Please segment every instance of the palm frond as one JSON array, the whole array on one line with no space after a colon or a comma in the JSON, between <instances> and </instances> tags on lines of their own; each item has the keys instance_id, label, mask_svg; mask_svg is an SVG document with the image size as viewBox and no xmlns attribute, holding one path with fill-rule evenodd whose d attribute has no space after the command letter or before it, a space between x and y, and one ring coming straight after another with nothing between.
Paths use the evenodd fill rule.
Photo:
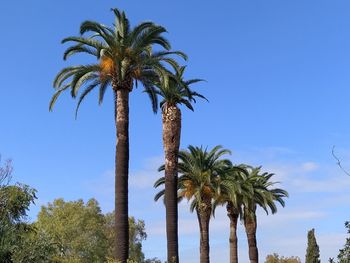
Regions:
<instances>
[{"instance_id":1,"label":"palm frond","mask_svg":"<svg viewBox=\"0 0 350 263\"><path fill-rule=\"evenodd\" d=\"M61 88L57 90L56 91L52 98L51 99L49 105L49 111L52 111L56 101L59 96L63 91L67 90L70 86L70 84L68 84L66 85Z\"/></svg>"},{"instance_id":2,"label":"palm frond","mask_svg":"<svg viewBox=\"0 0 350 263\"><path fill-rule=\"evenodd\" d=\"M99 80L92 83L92 84L87 87L86 88L82 93L78 101L76 108L75 114L75 118L77 118L79 108L81 103L84 99L94 88L100 84Z\"/></svg>"}]
</instances>

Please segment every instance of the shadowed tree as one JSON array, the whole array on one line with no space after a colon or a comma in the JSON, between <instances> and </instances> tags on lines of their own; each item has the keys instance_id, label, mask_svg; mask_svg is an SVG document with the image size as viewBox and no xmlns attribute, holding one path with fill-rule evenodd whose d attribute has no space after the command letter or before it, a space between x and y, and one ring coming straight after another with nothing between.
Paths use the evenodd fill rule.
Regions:
<instances>
[{"instance_id":1,"label":"shadowed tree","mask_svg":"<svg viewBox=\"0 0 350 263\"><path fill-rule=\"evenodd\" d=\"M154 112L157 108L157 99L154 87L155 82L160 82L167 79L168 72L164 65L178 66L176 61L168 55L175 54L186 58L182 52L169 52L170 44L163 36L165 28L150 22L144 22L133 28L130 27L130 23L125 14L117 9L112 9L115 16L115 24L111 27L92 21L84 21L80 28L81 36L65 38L62 43L72 42L74 44L68 48L64 54L64 60L76 53L85 53L96 59L95 63L68 67L60 71L54 81L55 93L51 100L49 108L51 111L59 95L64 91L70 89L71 97L76 98L81 87L85 87L78 100L77 111L84 98L93 90L98 88L98 102L102 103L107 88L111 86L114 95L116 134L117 140L116 147L115 216L116 226L116 249L115 260L125 263L128 257L128 228L128 180L129 158L129 94L138 83L142 84L146 92L150 96ZM161 51L153 51L154 44L160 46Z\"/></svg>"},{"instance_id":2,"label":"shadowed tree","mask_svg":"<svg viewBox=\"0 0 350 263\"><path fill-rule=\"evenodd\" d=\"M273 174L267 172L260 174L261 167L254 168L248 167L248 178L250 181L252 186L253 194L251 195L244 196L244 198L248 198L242 202L244 202L244 224L248 241L249 251L249 258L251 263L258 263L258 251L256 238L257 224L257 218L256 214L257 206L262 207L267 214L270 210L273 214L277 212L277 207L275 202L279 203L284 207L285 203L283 198L288 197L288 193L284 190L279 188L270 188L278 182L269 181L273 175Z\"/></svg>"},{"instance_id":3,"label":"shadowed tree","mask_svg":"<svg viewBox=\"0 0 350 263\"><path fill-rule=\"evenodd\" d=\"M163 144L165 156L165 164L164 168L165 176L165 196L166 218L167 248L167 258L168 262L176 263L179 262L178 243L178 217L177 194L177 183L178 177L177 173L178 155L180 145L181 127L181 112L179 105L184 105L189 109L193 111L192 103L196 101L194 97L199 97L204 98L203 96L189 89L189 86L194 83L202 81L198 79L194 79L185 81L183 78L185 67L176 68L176 74L169 77L168 81L158 85L157 93L163 98L160 104L162 111Z\"/></svg>"},{"instance_id":4,"label":"shadowed tree","mask_svg":"<svg viewBox=\"0 0 350 263\"><path fill-rule=\"evenodd\" d=\"M178 195L179 201L185 198L191 201L190 210L191 212L196 211L200 230L200 263L209 263L209 223L213 207L213 200L218 196L220 191L228 191L227 186L224 182L225 174L229 171L233 164L227 159L221 159L222 156L230 153L230 151L222 148L222 146L217 146L209 151L200 147L195 147L190 145L186 151L180 151L179 156L178 171L181 174L178 181ZM165 178L161 177L155 184L155 187L165 184ZM165 191L163 188L155 197L156 202L160 197L164 196ZM166 169L164 165L159 168L160 172Z\"/></svg>"}]
</instances>

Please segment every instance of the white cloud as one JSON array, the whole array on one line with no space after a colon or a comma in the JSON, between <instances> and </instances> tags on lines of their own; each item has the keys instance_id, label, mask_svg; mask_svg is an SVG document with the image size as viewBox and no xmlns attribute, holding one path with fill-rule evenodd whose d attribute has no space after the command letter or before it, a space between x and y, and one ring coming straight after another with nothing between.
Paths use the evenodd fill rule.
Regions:
<instances>
[{"instance_id":1,"label":"white cloud","mask_svg":"<svg viewBox=\"0 0 350 263\"><path fill-rule=\"evenodd\" d=\"M313 162L306 162L302 164L302 169L307 172L314 171L318 169L319 167L319 165L317 163Z\"/></svg>"},{"instance_id":2,"label":"white cloud","mask_svg":"<svg viewBox=\"0 0 350 263\"><path fill-rule=\"evenodd\" d=\"M154 182L158 179L163 175L162 173L158 172L158 168L164 163L163 157L154 157L146 160L144 167L140 170L130 171L129 183L131 188L144 189L146 189L153 188Z\"/></svg>"}]
</instances>

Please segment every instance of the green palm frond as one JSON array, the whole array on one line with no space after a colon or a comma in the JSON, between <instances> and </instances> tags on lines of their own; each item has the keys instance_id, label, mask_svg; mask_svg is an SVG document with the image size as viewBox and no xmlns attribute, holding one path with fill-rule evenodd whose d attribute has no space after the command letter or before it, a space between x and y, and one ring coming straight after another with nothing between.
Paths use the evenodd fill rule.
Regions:
<instances>
[{"instance_id":1,"label":"green palm frond","mask_svg":"<svg viewBox=\"0 0 350 263\"><path fill-rule=\"evenodd\" d=\"M67 90L70 86L70 84L68 84L66 85L61 88L57 90L56 91L52 98L51 99L49 105L49 111L52 111L56 101L59 96L63 91Z\"/></svg>"},{"instance_id":2,"label":"green palm frond","mask_svg":"<svg viewBox=\"0 0 350 263\"><path fill-rule=\"evenodd\" d=\"M278 188L272 188L277 182L270 181L274 174L265 172L261 174L261 167L252 168L254 167L248 167L249 173L248 180L249 180L253 190L252 194L246 200L247 204L246 209L254 214L257 205L261 207L267 214L270 212L273 214L277 212L276 202L280 203L284 208L285 204L284 198L288 197L288 192L282 189Z\"/></svg>"},{"instance_id":3,"label":"green palm frond","mask_svg":"<svg viewBox=\"0 0 350 263\"><path fill-rule=\"evenodd\" d=\"M80 96L80 97L77 104L75 114L75 118L77 118L78 111L81 103L86 96L87 95L97 86L101 83L98 81L96 81L94 82L85 88L85 89Z\"/></svg>"},{"instance_id":4,"label":"green palm frond","mask_svg":"<svg viewBox=\"0 0 350 263\"><path fill-rule=\"evenodd\" d=\"M71 56L78 53L86 53L94 56L99 57L99 54L95 48L95 50L91 48L84 46L84 44L77 44L77 45L67 48L65 52L64 51L63 59L66 60Z\"/></svg>"},{"instance_id":5,"label":"green palm frond","mask_svg":"<svg viewBox=\"0 0 350 263\"><path fill-rule=\"evenodd\" d=\"M207 200L211 200L212 203L206 204L211 209L215 207L219 202L218 200L224 195L222 194L230 195L231 189L236 189L240 192L240 187L233 184L237 183L233 180L233 176L228 176L234 172L238 172L233 167L231 161L227 159L222 159L223 156L231 152L221 146L217 146L208 151L206 148L189 145L187 149L179 152L179 156L178 171L180 175L178 181L178 195L180 200L185 198L191 202L190 207L191 212L198 208L199 209L198 205L200 205ZM164 176L155 182L155 187L163 186L165 182ZM164 165L163 165L157 170L164 171ZM162 194L160 193L156 195L158 200Z\"/></svg>"},{"instance_id":6,"label":"green palm frond","mask_svg":"<svg viewBox=\"0 0 350 263\"><path fill-rule=\"evenodd\" d=\"M99 97L98 101L99 105L101 105L103 101L105 93L107 89L110 84L111 80L110 79L106 79L102 81L101 80L99 91Z\"/></svg>"},{"instance_id":7,"label":"green palm frond","mask_svg":"<svg viewBox=\"0 0 350 263\"><path fill-rule=\"evenodd\" d=\"M91 85L96 81L101 81L99 92L99 104L101 104L108 86L114 85L115 89L124 88L126 82L130 86L139 82L143 85L145 93L150 97L153 111L156 112L158 103L157 97L159 94L155 88L160 83L168 83L170 72L169 68L180 67L174 57L182 58L186 60L187 56L182 51L170 51L170 44L162 35L167 31L164 27L157 25L152 22L144 22L131 29L130 23L124 12L114 8L112 10L115 16L115 23L112 27L90 20L83 22L80 27L80 36L72 36L62 39L63 44L69 43L73 45L68 47L64 53L64 60L78 53L87 54L98 60L98 64L88 65L71 66L61 70L54 79L54 87L56 91L51 100L49 109L51 110L56 100L63 91L70 89L71 96L75 99L79 95L78 103L89 93L88 91L93 89ZM153 45L159 45L165 50L158 50L153 53ZM82 86L86 88L80 96L79 91ZM132 91L132 86L127 88Z\"/></svg>"},{"instance_id":8,"label":"green palm frond","mask_svg":"<svg viewBox=\"0 0 350 263\"><path fill-rule=\"evenodd\" d=\"M105 49L109 48L103 43L102 42L95 39L82 37L76 37L72 36L66 38L61 41L62 44L69 42L75 42L94 48L98 51L103 50L101 49Z\"/></svg>"}]
</instances>

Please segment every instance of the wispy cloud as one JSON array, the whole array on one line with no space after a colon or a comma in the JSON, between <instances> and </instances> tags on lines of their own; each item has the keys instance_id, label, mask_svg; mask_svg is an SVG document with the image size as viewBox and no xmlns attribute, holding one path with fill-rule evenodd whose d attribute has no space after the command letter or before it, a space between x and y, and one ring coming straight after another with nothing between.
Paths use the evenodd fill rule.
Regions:
<instances>
[{"instance_id":1,"label":"wispy cloud","mask_svg":"<svg viewBox=\"0 0 350 263\"><path fill-rule=\"evenodd\" d=\"M258 237L261 259L274 252L287 256L298 256L303 260L306 248L306 236L309 229L315 227L321 251L322 260L326 261L330 256L336 256L339 248L343 245L345 238L343 227L339 221L340 214L336 213L337 207L346 205L349 201L348 189L350 189L350 179L340 171L334 163L308 159L304 160L300 159L297 152L281 147L272 147L265 149L255 149L250 152L236 153L235 163L241 162L256 165L263 165L263 170L274 173L274 180L281 182L277 187L289 190L290 198L286 200L286 208L279 207L278 213L274 215L267 215L260 208L258 214ZM148 239L144 244L145 256L152 256L156 253L158 257L165 258L165 209L162 202L154 203L153 197L157 190L153 189L153 183L162 175L156 171L163 162L163 156L145 159L142 169L130 170L130 213L145 220ZM181 257L184 262L197 262L198 256L198 241L199 229L196 215L189 212L189 204L185 201L179 204L179 228ZM214 262L224 262L228 260L228 229L229 221L224 208L218 208L210 226L211 244L211 255ZM114 191L114 170L109 170L102 174L95 180L86 183L86 187L90 189L101 202L102 207L107 205L113 209ZM242 263L248 261L244 228L240 223L238 232L240 254ZM337 228L328 227L325 231L325 222L331 223L334 217L338 217Z\"/></svg>"}]
</instances>

